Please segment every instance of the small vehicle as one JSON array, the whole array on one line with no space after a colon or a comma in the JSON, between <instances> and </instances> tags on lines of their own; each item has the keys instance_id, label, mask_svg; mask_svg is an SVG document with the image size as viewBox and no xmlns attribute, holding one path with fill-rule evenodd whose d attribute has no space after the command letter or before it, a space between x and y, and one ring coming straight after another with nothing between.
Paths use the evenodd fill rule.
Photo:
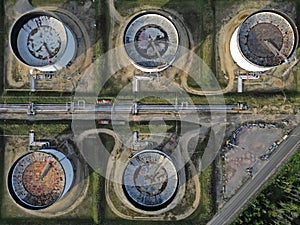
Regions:
<instances>
[{"instance_id":1,"label":"small vehicle","mask_svg":"<svg viewBox=\"0 0 300 225\"><path fill-rule=\"evenodd\" d=\"M27 110L27 114L30 115L36 115L36 111L35 106L33 102L31 102L28 106Z\"/></svg>"},{"instance_id":2,"label":"small vehicle","mask_svg":"<svg viewBox=\"0 0 300 225\"><path fill-rule=\"evenodd\" d=\"M111 102L111 100L109 99L97 99L97 104L110 104Z\"/></svg>"},{"instance_id":3,"label":"small vehicle","mask_svg":"<svg viewBox=\"0 0 300 225\"><path fill-rule=\"evenodd\" d=\"M265 154L265 155L260 156L260 159L263 160L268 160L269 156L270 155Z\"/></svg>"},{"instance_id":4,"label":"small vehicle","mask_svg":"<svg viewBox=\"0 0 300 225\"><path fill-rule=\"evenodd\" d=\"M98 120L98 124L101 125L106 125L110 124L110 120Z\"/></svg>"}]
</instances>

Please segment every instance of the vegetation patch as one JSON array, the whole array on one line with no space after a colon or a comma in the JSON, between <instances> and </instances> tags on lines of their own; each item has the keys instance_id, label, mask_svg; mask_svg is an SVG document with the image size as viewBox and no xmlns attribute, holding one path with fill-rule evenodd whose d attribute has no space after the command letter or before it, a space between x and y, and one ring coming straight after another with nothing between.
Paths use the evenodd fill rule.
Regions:
<instances>
[{"instance_id":1,"label":"vegetation patch","mask_svg":"<svg viewBox=\"0 0 300 225\"><path fill-rule=\"evenodd\" d=\"M126 16L130 15L132 12L131 10L135 8L145 7L145 5L149 5L154 7L158 7L160 8L164 6L165 4L169 2L169 0L117 0L116 2L115 0L115 5L116 9L120 12L121 15Z\"/></svg>"},{"instance_id":2,"label":"vegetation patch","mask_svg":"<svg viewBox=\"0 0 300 225\"><path fill-rule=\"evenodd\" d=\"M215 212L214 211L214 205L212 193L213 183L212 177L213 175L213 165L210 165L199 174L200 186L200 194L201 192L200 203L198 207L198 208L190 218L190 220L196 224L206 224L213 216ZM208 137L205 137L204 140L198 140L195 151L191 158L193 163L197 168L199 165L199 159L203 157L202 156L204 152L207 145L208 139Z\"/></svg>"},{"instance_id":3,"label":"vegetation patch","mask_svg":"<svg viewBox=\"0 0 300 225\"><path fill-rule=\"evenodd\" d=\"M5 135L23 136L27 136L30 130L34 130L37 135L37 138L44 136L50 137L49 136L53 137L58 134L68 130L70 129L70 122L54 121L23 121L1 120L0 123L0 127L2 128Z\"/></svg>"},{"instance_id":4,"label":"vegetation patch","mask_svg":"<svg viewBox=\"0 0 300 225\"><path fill-rule=\"evenodd\" d=\"M44 6L55 5L62 4L68 1L64 0L66 1L58 0L49 0L51 1L47 0L32 0L30 1L33 6L36 7ZM74 0L77 1L79 2L79 0Z\"/></svg>"},{"instance_id":5,"label":"vegetation patch","mask_svg":"<svg viewBox=\"0 0 300 225\"><path fill-rule=\"evenodd\" d=\"M103 133L99 133L99 136L103 144L108 152L112 152L113 149L115 145L115 141L114 138L110 135Z\"/></svg>"},{"instance_id":6,"label":"vegetation patch","mask_svg":"<svg viewBox=\"0 0 300 225\"><path fill-rule=\"evenodd\" d=\"M259 225L270 224L299 224L300 222L300 152L299 150L286 165L280 170L279 174L274 177L267 185L264 189L255 199L250 202L248 206L239 216L233 223L232 225L243 224L255 224Z\"/></svg>"},{"instance_id":7,"label":"vegetation patch","mask_svg":"<svg viewBox=\"0 0 300 225\"><path fill-rule=\"evenodd\" d=\"M99 220L100 220L99 216L100 196L101 192L100 191L100 176L98 173L94 172L93 171L90 175L92 188L92 216L95 224L99 224Z\"/></svg>"},{"instance_id":8,"label":"vegetation patch","mask_svg":"<svg viewBox=\"0 0 300 225\"><path fill-rule=\"evenodd\" d=\"M296 71L297 72L292 74L294 74L294 76L296 83L296 89L297 93L300 93L300 75L299 77L300 73L300 70L299 63L298 63L295 69ZM298 49L297 53L298 59L300 56L300 49Z\"/></svg>"}]
</instances>

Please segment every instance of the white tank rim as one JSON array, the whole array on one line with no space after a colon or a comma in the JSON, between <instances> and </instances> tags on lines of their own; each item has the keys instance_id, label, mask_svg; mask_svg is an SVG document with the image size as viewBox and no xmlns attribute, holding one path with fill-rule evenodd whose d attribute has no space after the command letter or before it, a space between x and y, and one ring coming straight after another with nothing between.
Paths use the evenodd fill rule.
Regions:
<instances>
[{"instance_id":1,"label":"white tank rim","mask_svg":"<svg viewBox=\"0 0 300 225\"><path fill-rule=\"evenodd\" d=\"M73 60L76 54L77 49L76 45L77 45L73 32L70 29L61 19L55 12L56 11L41 9L43 8L35 8L20 15L16 18L10 28L9 33L8 43L11 51L15 58L22 64L28 67L37 69L43 72L54 72L59 70L63 68L72 60ZM15 53L12 46L11 36L13 29L15 25L19 20L21 18L32 13L39 13L43 14L48 15L56 19L62 23L66 31L66 40L67 44L63 52L64 52L61 58L63 60L56 63L55 62L49 65L41 66L37 66L31 65L20 59ZM64 56L65 52L70 52L69 48L72 48L73 53L67 56Z\"/></svg>"},{"instance_id":2,"label":"white tank rim","mask_svg":"<svg viewBox=\"0 0 300 225\"><path fill-rule=\"evenodd\" d=\"M249 61L244 57L240 51L240 49L238 43L238 34L239 28L238 26L232 35L230 41L230 50L231 56L233 59L237 64L239 66L245 70L249 71L258 72L263 72L271 69L275 67L262 67L254 64Z\"/></svg>"}]
</instances>

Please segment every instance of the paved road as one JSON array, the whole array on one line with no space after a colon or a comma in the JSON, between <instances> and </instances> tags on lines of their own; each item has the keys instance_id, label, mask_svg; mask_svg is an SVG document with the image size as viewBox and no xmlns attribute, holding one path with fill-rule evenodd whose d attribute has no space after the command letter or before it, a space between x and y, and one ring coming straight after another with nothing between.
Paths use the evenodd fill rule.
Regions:
<instances>
[{"instance_id":1,"label":"paved road","mask_svg":"<svg viewBox=\"0 0 300 225\"><path fill-rule=\"evenodd\" d=\"M211 225L218 225L229 224L237 215L237 214L249 201L259 190L280 167L297 151L300 145L300 126L298 126L289 136L287 140L279 146L279 148L270 156L269 160L261 170L238 191L238 193L233 196L215 216L208 224Z\"/></svg>"}]
</instances>

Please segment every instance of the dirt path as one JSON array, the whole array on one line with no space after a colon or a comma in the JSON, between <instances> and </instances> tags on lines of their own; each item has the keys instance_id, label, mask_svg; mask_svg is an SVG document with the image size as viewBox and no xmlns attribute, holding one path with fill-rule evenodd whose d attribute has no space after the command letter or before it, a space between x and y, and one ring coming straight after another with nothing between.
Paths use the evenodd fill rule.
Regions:
<instances>
[{"instance_id":1,"label":"dirt path","mask_svg":"<svg viewBox=\"0 0 300 225\"><path fill-rule=\"evenodd\" d=\"M125 18L121 16L119 12L116 9L114 4L114 0L108 0L109 12L111 16L111 20L118 20L116 21L120 22L124 21Z\"/></svg>"}]
</instances>

